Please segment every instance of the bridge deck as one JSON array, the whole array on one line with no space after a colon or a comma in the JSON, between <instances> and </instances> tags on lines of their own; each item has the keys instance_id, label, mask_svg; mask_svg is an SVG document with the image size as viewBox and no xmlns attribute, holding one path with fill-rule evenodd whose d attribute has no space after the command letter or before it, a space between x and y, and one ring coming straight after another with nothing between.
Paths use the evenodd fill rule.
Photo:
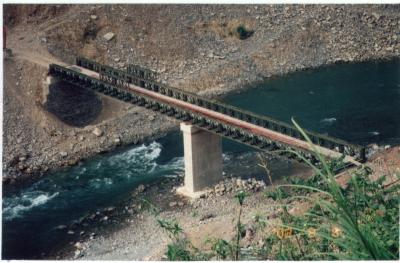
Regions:
<instances>
[{"instance_id":1,"label":"bridge deck","mask_svg":"<svg viewBox=\"0 0 400 263\"><path fill-rule=\"evenodd\" d=\"M179 107L192 112L199 113L203 115L216 120L222 123L239 127L253 134L265 137L271 140L294 146L297 148L307 151L313 151L312 147L308 142L295 138L289 136L239 119L202 107L168 96L131 84L129 84L129 90L138 94L140 94L158 101ZM314 145L315 149L321 154L330 158L339 158L342 154L333 150L322 147L318 145ZM85 68L73 65L75 66L69 66L68 68L96 79L100 80L100 74ZM361 165L354 157L346 156L344 160L346 162L352 163L356 165Z\"/></svg>"}]
</instances>

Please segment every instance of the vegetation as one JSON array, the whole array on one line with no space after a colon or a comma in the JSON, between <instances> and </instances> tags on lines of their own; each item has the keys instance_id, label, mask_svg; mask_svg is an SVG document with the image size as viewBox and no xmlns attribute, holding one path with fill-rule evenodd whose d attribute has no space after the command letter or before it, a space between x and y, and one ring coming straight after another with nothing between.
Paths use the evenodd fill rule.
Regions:
<instances>
[{"instance_id":1,"label":"vegetation","mask_svg":"<svg viewBox=\"0 0 400 263\"><path fill-rule=\"evenodd\" d=\"M236 32L239 39L243 40L248 38L253 35L254 31L252 30L248 30L244 25L240 25L236 28Z\"/></svg>"},{"instance_id":2,"label":"vegetation","mask_svg":"<svg viewBox=\"0 0 400 263\"><path fill-rule=\"evenodd\" d=\"M254 218L258 232L267 227L274 229L272 234L270 230L266 235L262 244L257 244L245 249L241 247L241 240L244 235L244 225L241 221L242 207L247 194L243 192L237 193L235 197L239 204L239 212L236 227L236 234L233 240L216 239L206 241L211 245L209 251L202 251L196 248L187 240L180 235L183 231L176 222L157 219L159 225L169 233L172 242L167 249L167 256L169 260L197 260L220 259L241 260L260 259L295 260L332 260L336 259L359 260L386 260L399 258L399 184L385 185L386 175L374 181L370 179L371 169L365 166L360 167L352 172L351 177L346 186L341 186L336 182L333 171L343 166L343 158L336 160L328 161L315 151L316 156L323 165L320 169L305 160L315 171L315 175L308 179L286 179L287 183L277 186L272 185L273 188L265 193L267 197L280 201L282 207L279 220L265 220L262 214L257 214ZM311 205L308 210L300 215L294 215L288 211L288 205L295 200L300 200ZM293 121L296 126L311 145L310 140L300 127ZM265 168L269 177L269 171L265 162L261 162L261 166Z\"/></svg>"}]
</instances>

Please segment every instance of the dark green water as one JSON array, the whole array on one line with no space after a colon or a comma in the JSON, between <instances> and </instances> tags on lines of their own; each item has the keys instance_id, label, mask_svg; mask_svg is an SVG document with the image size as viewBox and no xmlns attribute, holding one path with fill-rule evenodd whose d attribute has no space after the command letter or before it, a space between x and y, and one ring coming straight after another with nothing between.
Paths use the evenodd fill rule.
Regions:
<instances>
[{"instance_id":1,"label":"dark green water","mask_svg":"<svg viewBox=\"0 0 400 263\"><path fill-rule=\"evenodd\" d=\"M48 252L50 248L67 240L67 232L54 229L59 225L68 225L83 215L111 206L116 206L128 198L130 193L139 184L153 181L165 176L175 176L183 172L183 154L182 139L179 132L173 132L164 138L138 146L126 148L110 154L99 156L80 165L54 173L28 187L3 193L3 209L2 252L3 258L10 259L32 258L39 257L42 252ZM400 60L388 62L337 65L312 71L299 72L280 78L270 80L253 89L224 97L225 102L256 112L265 114L287 122L293 115L303 127L358 143L400 144ZM261 171L256 168L255 152L251 148L224 140L224 174L239 176L261 176ZM289 174L293 169L293 165L284 161L275 161L273 172L276 177Z\"/></svg>"}]
</instances>

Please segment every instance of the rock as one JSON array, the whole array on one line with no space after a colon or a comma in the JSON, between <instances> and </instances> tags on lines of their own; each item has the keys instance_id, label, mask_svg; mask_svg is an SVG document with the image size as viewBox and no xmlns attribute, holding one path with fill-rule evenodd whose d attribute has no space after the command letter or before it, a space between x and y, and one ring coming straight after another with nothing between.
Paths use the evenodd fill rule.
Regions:
<instances>
[{"instance_id":1,"label":"rock","mask_svg":"<svg viewBox=\"0 0 400 263\"><path fill-rule=\"evenodd\" d=\"M75 259L81 257L82 255L81 256L81 251L80 250L76 250L74 256Z\"/></svg>"},{"instance_id":2,"label":"rock","mask_svg":"<svg viewBox=\"0 0 400 263\"><path fill-rule=\"evenodd\" d=\"M65 225L58 225L60 226L56 226L55 229L59 230L63 230L67 228L67 226Z\"/></svg>"},{"instance_id":3,"label":"rock","mask_svg":"<svg viewBox=\"0 0 400 263\"><path fill-rule=\"evenodd\" d=\"M242 180L240 179L236 179L236 186L238 187L242 187Z\"/></svg>"},{"instance_id":4,"label":"rock","mask_svg":"<svg viewBox=\"0 0 400 263\"><path fill-rule=\"evenodd\" d=\"M214 218L217 216L211 213L209 213L204 215L200 218L200 221L204 221L209 219Z\"/></svg>"},{"instance_id":5,"label":"rock","mask_svg":"<svg viewBox=\"0 0 400 263\"><path fill-rule=\"evenodd\" d=\"M378 20L379 20L381 16L378 14L373 12L372 15L372 17L373 15L375 19Z\"/></svg>"},{"instance_id":6,"label":"rock","mask_svg":"<svg viewBox=\"0 0 400 263\"><path fill-rule=\"evenodd\" d=\"M115 210L115 207L109 207L107 208L103 211L110 212L111 212Z\"/></svg>"},{"instance_id":7,"label":"rock","mask_svg":"<svg viewBox=\"0 0 400 263\"><path fill-rule=\"evenodd\" d=\"M80 250L84 248L83 244L80 242L76 242L74 245L76 248Z\"/></svg>"},{"instance_id":8,"label":"rock","mask_svg":"<svg viewBox=\"0 0 400 263\"><path fill-rule=\"evenodd\" d=\"M145 185L142 184L137 187L137 191L140 193L144 192L146 188Z\"/></svg>"},{"instance_id":9,"label":"rock","mask_svg":"<svg viewBox=\"0 0 400 263\"><path fill-rule=\"evenodd\" d=\"M93 131L92 133L98 137L102 136L103 134L103 133L97 126Z\"/></svg>"},{"instance_id":10,"label":"rock","mask_svg":"<svg viewBox=\"0 0 400 263\"><path fill-rule=\"evenodd\" d=\"M112 32L110 32L106 33L103 37L104 39L108 41L112 40L115 36L116 35Z\"/></svg>"},{"instance_id":11,"label":"rock","mask_svg":"<svg viewBox=\"0 0 400 263\"><path fill-rule=\"evenodd\" d=\"M148 118L148 120L153 121L155 120L155 116L154 115L150 115Z\"/></svg>"},{"instance_id":12,"label":"rock","mask_svg":"<svg viewBox=\"0 0 400 263\"><path fill-rule=\"evenodd\" d=\"M255 236L255 230L253 226L248 226L246 230L244 239L245 247L248 247L251 243Z\"/></svg>"},{"instance_id":13,"label":"rock","mask_svg":"<svg viewBox=\"0 0 400 263\"><path fill-rule=\"evenodd\" d=\"M80 135L78 138L79 141L82 141L86 138L84 136Z\"/></svg>"}]
</instances>

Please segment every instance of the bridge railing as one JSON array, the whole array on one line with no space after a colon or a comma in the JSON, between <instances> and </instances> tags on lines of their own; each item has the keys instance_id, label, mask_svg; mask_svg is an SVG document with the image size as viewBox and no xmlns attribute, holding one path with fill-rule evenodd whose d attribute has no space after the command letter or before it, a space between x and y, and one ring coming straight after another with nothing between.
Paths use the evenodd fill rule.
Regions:
<instances>
[{"instance_id":1,"label":"bridge railing","mask_svg":"<svg viewBox=\"0 0 400 263\"><path fill-rule=\"evenodd\" d=\"M138 78L146 79L149 80L156 81L156 80L158 76L157 72L144 68L138 65L130 64L127 68L127 73Z\"/></svg>"},{"instance_id":2,"label":"bridge railing","mask_svg":"<svg viewBox=\"0 0 400 263\"><path fill-rule=\"evenodd\" d=\"M203 98L196 94L171 87L167 85L158 83L151 79L146 78L147 74L137 74L133 75L127 72L107 66L85 58L77 57L77 65L97 72L105 79L112 78L107 80L112 83L117 83L118 80L136 85L146 89L196 105L239 119L256 125L262 127L305 141L305 139L293 125L245 110L224 103L219 101ZM365 160L365 147L349 143L343 140L320 134L308 130L304 130L313 143L322 147L330 149L351 156L357 156L357 159L361 161Z\"/></svg>"}]
</instances>

